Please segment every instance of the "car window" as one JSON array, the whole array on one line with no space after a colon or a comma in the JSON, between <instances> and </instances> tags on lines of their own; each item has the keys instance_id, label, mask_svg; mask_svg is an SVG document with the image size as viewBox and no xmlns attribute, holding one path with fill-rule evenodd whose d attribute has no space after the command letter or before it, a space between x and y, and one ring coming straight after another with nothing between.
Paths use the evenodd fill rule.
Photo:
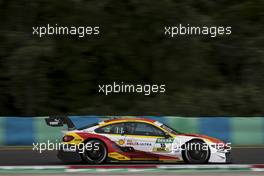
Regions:
<instances>
[{"instance_id":1,"label":"car window","mask_svg":"<svg viewBox=\"0 0 264 176\"><path fill-rule=\"evenodd\" d=\"M126 134L137 135L155 136L163 136L165 135L163 131L156 127L152 125L147 123L137 122L129 122L125 124L126 130L125 129L126 133L125 131Z\"/></svg>"},{"instance_id":2,"label":"car window","mask_svg":"<svg viewBox=\"0 0 264 176\"><path fill-rule=\"evenodd\" d=\"M95 130L95 132L99 133L114 134L124 134L125 130L124 123L115 123L117 124L113 124L101 127Z\"/></svg>"}]
</instances>

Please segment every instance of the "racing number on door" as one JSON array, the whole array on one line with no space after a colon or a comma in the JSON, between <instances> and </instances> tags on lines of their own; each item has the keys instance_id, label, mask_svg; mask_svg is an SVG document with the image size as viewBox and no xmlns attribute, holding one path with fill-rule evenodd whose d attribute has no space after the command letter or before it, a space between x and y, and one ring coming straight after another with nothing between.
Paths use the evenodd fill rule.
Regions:
<instances>
[{"instance_id":1,"label":"racing number on door","mask_svg":"<svg viewBox=\"0 0 264 176\"><path fill-rule=\"evenodd\" d=\"M166 148L166 144L164 143L160 143L160 147L162 148Z\"/></svg>"},{"instance_id":2,"label":"racing number on door","mask_svg":"<svg viewBox=\"0 0 264 176\"><path fill-rule=\"evenodd\" d=\"M173 138L157 138L156 142L153 149L154 152L170 152L171 150L172 145L173 141Z\"/></svg>"}]
</instances>

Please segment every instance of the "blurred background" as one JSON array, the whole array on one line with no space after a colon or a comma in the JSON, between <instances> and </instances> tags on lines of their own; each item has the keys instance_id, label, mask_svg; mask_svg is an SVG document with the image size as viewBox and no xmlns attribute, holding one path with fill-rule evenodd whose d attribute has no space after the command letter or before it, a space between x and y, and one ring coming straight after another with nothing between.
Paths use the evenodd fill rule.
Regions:
<instances>
[{"instance_id":1,"label":"blurred background","mask_svg":"<svg viewBox=\"0 0 264 176\"><path fill-rule=\"evenodd\" d=\"M0 115L33 116L55 114L88 115L164 115L197 116L260 116L264 114L264 96L263 92L264 84L264 32L264 0L221 0L217 1L205 0L161 0L157 1L143 0L44 0L0 0L0 96ZM181 24L202 26L232 26L232 35L213 38L205 36L186 36L170 39L164 35L164 26ZM78 38L78 36L51 36L40 38L32 35L32 26L45 26L49 23L70 26L100 26L100 33L99 37ZM98 84L108 84L114 81L135 84L166 84L166 93L148 96L136 94L118 94L107 96L98 93Z\"/></svg>"}]
</instances>

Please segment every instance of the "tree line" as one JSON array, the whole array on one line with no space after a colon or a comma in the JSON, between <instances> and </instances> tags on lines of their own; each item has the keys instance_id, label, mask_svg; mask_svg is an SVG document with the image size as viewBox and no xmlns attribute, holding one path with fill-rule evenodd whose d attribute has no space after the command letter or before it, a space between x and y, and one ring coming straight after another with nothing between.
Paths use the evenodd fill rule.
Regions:
<instances>
[{"instance_id":1,"label":"tree line","mask_svg":"<svg viewBox=\"0 0 264 176\"><path fill-rule=\"evenodd\" d=\"M98 115L168 115L191 116L256 116L264 114L264 81L264 51L263 47L264 39L264 2L260 0L235 0L231 1L225 0L218 1L204 0L161 0L157 1L141 0L55 0L0 0L0 12L1 16L0 37L0 115L36 116L53 114ZM232 35L212 38L207 36L183 36L171 38L164 36L164 25L184 24L216 26L232 26ZM105 96L98 93L98 84L110 84L115 81L136 84L166 84L166 93L147 96L138 94L116 94ZM83 38L76 36L49 36L40 38L32 35L32 27L53 24L81 26L100 26L100 35Z\"/></svg>"}]
</instances>

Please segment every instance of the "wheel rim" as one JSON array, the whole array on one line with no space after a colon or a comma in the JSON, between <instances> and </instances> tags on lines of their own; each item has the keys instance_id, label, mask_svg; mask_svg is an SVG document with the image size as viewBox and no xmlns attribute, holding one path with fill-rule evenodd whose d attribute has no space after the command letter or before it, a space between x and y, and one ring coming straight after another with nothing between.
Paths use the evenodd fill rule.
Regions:
<instances>
[{"instance_id":1,"label":"wheel rim","mask_svg":"<svg viewBox=\"0 0 264 176\"><path fill-rule=\"evenodd\" d=\"M208 154L209 154L208 150L206 150L204 149L204 145L200 143L191 143L196 145L194 146L197 146L197 144L200 146L198 147L192 148L187 150L186 154L187 160L193 162L191 161L203 162L208 158Z\"/></svg>"},{"instance_id":2,"label":"wheel rim","mask_svg":"<svg viewBox=\"0 0 264 176\"><path fill-rule=\"evenodd\" d=\"M99 150L95 150L95 148L96 147L92 147L91 150L85 150L84 155L89 161L96 162L102 162L105 158L106 154L106 150L104 145L100 142L96 141L91 141L88 143L92 144L92 146L94 146L95 143L98 143Z\"/></svg>"}]
</instances>

